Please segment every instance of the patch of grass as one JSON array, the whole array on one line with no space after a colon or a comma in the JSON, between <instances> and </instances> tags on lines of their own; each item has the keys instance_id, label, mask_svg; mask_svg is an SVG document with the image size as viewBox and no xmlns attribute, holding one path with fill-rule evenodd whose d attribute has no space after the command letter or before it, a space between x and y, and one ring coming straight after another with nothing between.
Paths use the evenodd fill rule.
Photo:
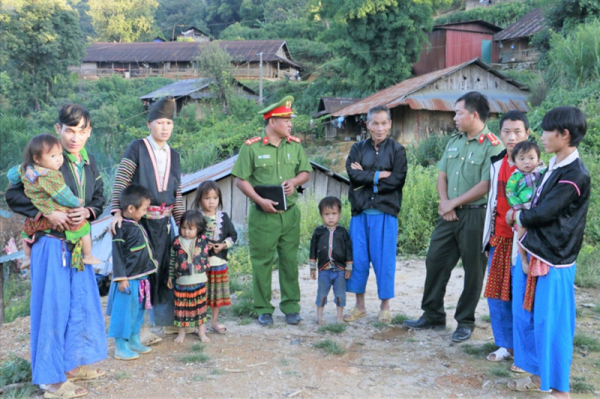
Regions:
<instances>
[{"instance_id":1,"label":"patch of grass","mask_svg":"<svg viewBox=\"0 0 600 399\"><path fill-rule=\"evenodd\" d=\"M342 333L346 331L347 325L345 324L327 324L329 325L320 326L316 331L323 334L329 332L334 334L338 334Z\"/></svg>"},{"instance_id":2,"label":"patch of grass","mask_svg":"<svg viewBox=\"0 0 600 399\"><path fill-rule=\"evenodd\" d=\"M285 367L286 366L294 365L296 362L295 360L286 358L282 358L281 361L281 365Z\"/></svg>"},{"instance_id":3,"label":"patch of grass","mask_svg":"<svg viewBox=\"0 0 600 399\"><path fill-rule=\"evenodd\" d=\"M221 375L225 374L225 371L221 370L217 368L215 368L211 370L210 374L213 375Z\"/></svg>"},{"instance_id":4,"label":"patch of grass","mask_svg":"<svg viewBox=\"0 0 600 399\"><path fill-rule=\"evenodd\" d=\"M493 343L486 343L481 345L467 344L463 344L461 347L464 352L470 355L477 357L484 357L488 354L498 349L498 347Z\"/></svg>"},{"instance_id":5,"label":"patch of grass","mask_svg":"<svg viewBox=\"0 0 600 399\"><path fill-rule=\"evenodd\" d=\"M586 381L585 377L573 377L573 378L570 385L571 385L571 391L575 393L582 393L595 392L595 386L587 382Z\"/></svg>"},{"instance_id":6,"label":"patch of grass","mask_svg":"<svg viewBox=\"0 0 600 399\"><path fill-rule=\"evenodd\" d=\"M5 315L5 322L9 323L20 317L25 317L30 315L30 303L31 287L29 279L24 281L19 280L16 274L12 274L5 283L4 291ZM3 269L0 266L0 271Z\"/></svg>"},{"instance_id":7,"label":"patch of grass","mask_svg":"<svg viewBox=\"0 0 600 399\"><path fill-rule=\"evenodd\" d=\"M493 376L505 378L511 377L511 373L509 369L507 367L498 365L492 368L490 371Z\"/></svg>"},{"instance_id":8,"label":"patch of grass","mask_svg":"<svg viewBox=\"0 0 600 399\"><path fill-rule=\"evenodd\" d=\"M233 314L239 317L244 317L257 318L258 316L255 310L253 300L253 295L252 286L250 282L245 282L240 285L240 290L236 291L236 298L232 301L232 305L230 309Z\"/></svg>"},{"instance_id":9,"label":"patch of grass","mask_svg":"<svg viewBox=\"0 0 600 399\"><path fill-rule=\"evenodd\" d=\"M192 345L190 349L193 352L203 352L205 348L205 345L201 343L196 343Z\"/></svg>"},{"instance_id":10,"label":"patch of grass","mask_svg":"<svg viewBox=\"0 0 600 399\"><path fill-rule=\"evenodd\" d=\"M584 312L583 309L579 308L576 308L576 318L580 318L582 317Z\"/></svg>"},{"instance_id":11,"label":"patch of grass","mask_svg":"<svg viewBox=\"0 0 600 399\"><path fill-rule=\"evenodd\" d=\"M382 329L390 326L388 325L390 324L382 322L378 321L376 321L372 323L372 326L378 329Z\"/></svg>"},{"instance_id":12,"label":"patch of grass","mask_svg":"<svg viewBox=\"0 0 600 399\"><path fill-rule=\"evenodd\" d=\"M593 308L595 312L600 313L600 303L597 303L594 308Z\"/></svg>"},{"instance_id":13,"label":"patch of grass","mask_svg":"<svg viewBox=\"0 0 600 399\"><path fill-rule=\"evenodd\" d=\"M18 388L10 389L3 393L2 398L5 399L27 399L31 398L38 397L38 395L41 391L36 386L32 385L29 385Z\"/></svg>"},{"instance_id":14,"label":"patch of grass","mask_svg":"<svg viewBox=\"0 0 600 399\"><path fill-rule=\"evenodd\" d=\"M327 339L314 344L312 345L316 348L317 348L325 350L326 353L332 355L341 355L347 352L334 341L329 339Z\"/></svg>"},{"instance_id":15,"label":"patch of grass","mask_svg":"<svg viewBox=\"0 0 600 399\"><path fill-rule=\"evenodd\" d=\"M126 371L119 371L121 372L117 372L114 376L115 379L118 380L130 379L131 377L131 375Z\"/></svg>"},{"instance_id":16,"label":"patch of grass","mask_svg":"<svg viewBox=\"0 0 600 399\"><path fill-rule=\"evenodd\" d=\"M188 354L184 355L181 359L182 362L187 363L206 363L210 358L209 356L202 352L195 352Z\"/></svg>"},{"instance_id":17,"label":"patch of grass","mask_svg":"<svg viewBox=\"0 0 600 399\"><path fill-rule=\"evenodd\" d=\"M28 382L32 380L31 367L30 362L12 353L10 353L4 361L0 365L0 387L4 387L4 386L17 383Z\"/></svg>"},{"instance_id":18,"label":"patch of grass","mask_svg":"<svg viewBox=\"0 0 600 399\"><path fill-rule=\"evenodd\" d=\"M243 318L239 320L238 325L242 325L240 326L251 324L253 321L254 320L248 317L243 317Z\"/></svg>"},{"instance_id":19,"label":"patch of grass","mask_svg":"<svg viewBox=\"0 0 600 399\"><path fill-rule=\"evenodd\" d=\"M395 315L392 320L391 324L396 325L402 325L404 321L409 320L410 320L410 317L402 313Z\"/></svg>"},{"instance_id":20,"label":"patch of grass","mask_svg":"<svg viewBox=\"0 0 600 399\"><path fill-rule=\"evenodd\" d=\"M296 371L286 371L285 370L284 375L290 376L294 376L298 377L299 375L300 374Z\"/></svg>"},{"instance_id":21,"label":"patch of grass","mask_svg":"<svg viewBox=\"0 0 600 399\"><path fill-rule=\"evenodd\" d=\"M584 351L595 352L600 351L600 341L595 337L580 333L575 335L573 342L574 346Z\"/></svg>"},{"instance_id":22,"label":"patch of grass","mask_svg":"<svg viewBox=\"0 0 600 399\"><path fill-rule=\"evenodd\" d=\"M481 321L490 323L491 321L491 317L489 315L485 315L481 317Z\"/></svg>"},{"instance_id":23,"label":"patch of grass","mask_svg":"<svg viewBox=\"0 0 600 399\"><path fill-rule=\"evenodd\" d=\"M577 267L575 279L575 284L580 287L585 288L600 288L600 271L598 259L600 259L600 244L595 247L586 244L581 250L577 258Z\"/></svg>"},{"instance_id":24,"label":"patch of grass","mask_svg":"<svg viewBox=\"0 0 600 399\"><path fill-rule=\"evenodd\" d=\"M192 381L197 382L201 382L205 380L207 378L203 375L198 375L200 374L192 376Z\"/></svg>"},{"instance_id":25,"label":"patch of grass","mask_svg":"<svg viewBox=\"0 0 600 399\"><path fill-rule=\"evenodd\" d=\"M418 341L414 338L409 338L404 341L406 342L408 342L413 343Z\"/></svg>"}]
</instances>

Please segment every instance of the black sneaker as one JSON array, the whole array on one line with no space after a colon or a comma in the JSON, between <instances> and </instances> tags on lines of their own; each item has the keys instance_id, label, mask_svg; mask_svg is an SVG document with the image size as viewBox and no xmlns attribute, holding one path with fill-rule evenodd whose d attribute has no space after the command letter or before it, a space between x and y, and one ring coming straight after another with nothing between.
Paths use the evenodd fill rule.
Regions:
<instances>
[{"instance_id":1,"label":"black sneaker","mask_svg":"<svg viewBox=\"0 0 600 399\"><path fill-rule=\"evenodd\" d=\"M291 325L296 325L300 323L301 319L298 313L288 313L290 314L286 314L286 322Z\"/></svg>"},{"instance_id":2,"label":"black sneaker","mask_svg":"<svg viewBox=\"0 0 600 399\"><path fill-rule=\"evenodd\" d=\"M271 314L261 314L260 316L259 314L258 320L259 324L263 326L268 326L273 325L273 319Z\"/></svg>"},{"instance_id":3,"label":"black sneaker","mask_svg":"<svg viewBox=\"0 0 600 399\"><path fill-rule=\"evenodd\" d=\"M452 336L452 341L455 342L462 342L467 340L470 339L470 338L472 334L472 330L462 327L458 327L455 331Z\"/></svg>"},{"instance_id":4,"label":"black sneaker","mask_svg":"<svg viewBox=\"0 0 600 399\"><path fill-rule=\"evenodd\" d=\"M403 325L411 329L418 330L432 329L437 330L444 330L446 326L445 322L439 323L441 322L433 323L435 322L430 322L423 317L416 320L407 320L403 322Z\"/></svg>"}]
</instances>

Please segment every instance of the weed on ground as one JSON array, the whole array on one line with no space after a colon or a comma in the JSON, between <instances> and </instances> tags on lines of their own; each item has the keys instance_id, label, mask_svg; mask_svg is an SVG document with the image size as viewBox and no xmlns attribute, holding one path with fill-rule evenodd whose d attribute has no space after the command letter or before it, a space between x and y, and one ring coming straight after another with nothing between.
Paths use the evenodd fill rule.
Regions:
<instances>
[{"instance_id":1,"label":"weed on ground","mask_svg":"<svg viewBox=\"0 0 600 399\"><path fill-rule=\"evenodd\" d=\"M334 341L329 339L327 339L314 344L312 345L316 348L317 348L325 350L326 353L332 355L341 355L347 352Z\"/></svg>"},{"instance_id":2,"label":"weed on ground","mask_svg":"<svg viewBox=\"0 0 600 399\"><path fill-rule=\"evenodd\" d=\"M347 325L345 324L327 324L329 325L320 326L317 330L318 333L324 334L328 332L334 334L338 334L342 333L346 331Z\"/></svg>"}]
</instances>

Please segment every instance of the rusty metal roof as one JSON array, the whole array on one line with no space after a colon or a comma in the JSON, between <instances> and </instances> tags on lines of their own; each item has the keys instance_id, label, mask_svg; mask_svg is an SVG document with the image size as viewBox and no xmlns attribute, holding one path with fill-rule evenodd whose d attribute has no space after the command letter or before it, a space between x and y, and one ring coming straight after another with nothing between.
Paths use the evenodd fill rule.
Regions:
<instances>
[{"instance_id":1,"label":"rusty metal roof","mask_svg":"<svg viewBox=\"0 0 600 399\"><path fill-rule=\"evenodd\" d=\"M461 28L463 27L479 25L492 31L497 32L502 31L502 28L489 22L482 20L472 20L468 21L456 22L448 23L444 24L434 25L433 30L462 30ZM469 31L477 31L475 30L466 28ZM487 32L485 29L483 32Z\"/></svg>"},{"instance_id":2,"label":"rusty metal roof","mask_svg":"<svg viewBox=\"0 0 600 399\"><path fill-rule=\"evenodd\" d=\"M317 112L312 114L312 117L318 118L319 117L330 114L361 100L358 98L334 97L322 97L319 103Z\"/></svg>"},{"instance_id":3,"label":"rusty metal roof","mask_svg":"<svg viewBox=\"0 0 600 399\"><path fill-rule=\"evenodd\" d=\"M526 86L495 70L490 66L477 58L467 62L454 66L402 81L395 85L380 91L358 102L330 114L334 116L343 116L365 114L373 107L379 105L386 105L389 109L402 105L407 105L414 109L422 109L440 111L453 111L455 101L465 92L456 90L437 90L432 86L428 90L424 90L438 80L472 64L475 64L523 91L528 90ZM527 93L518 94L496 90L488 90L482 93L488 97L491 112L496 113L514 109L526 112L528 108L526 103Z\"/></svg>"},{"instance_id":4,"label":"rusty metal roof","mask_svg":"<svg viewBox=\"0 0 600 399\"><path fill-rule=\"evenodd\" d=\"M180 80L160 88L154 91L139 97L140 100L149 99L154 99L169 96L177 97L188 96L194 97L194 94L204 89L209 86L214 82L214 78L198 78L194 79L190 79ZM241 87L246 94L256 96L256 92L233 78L233 84Z\"/></svg>"},{"instance_id":5,"label":"rusty metal roof","mask_svg":"<svg viewBox=\"0 0 600 399\"><path fill-rule=\"evenodd\" d=\"M494 36L494 41L501 41L527 37L531 36L547 27L543 11L540 7L530 12L508 27Z\"/></svg>"},{"instance_id":6,"label":"rusty metal roof","mask_svg":"<svg viewBox=\"0 0 600 399\"><path fill-rule=\"evenodd\" d=\"M84 58L83 62L153 63L160 62L189 62L195 60L208 43L204 42L147 42L125 43L112 43L101 42L90 45L87 49L87 54ZM293 61L285 40L249 40L245 41L217 41L222 49L226 50L235 62L259 62L259 53L263 52L263 61L268 62L277 61L301 68L301 65ZM286 58L276 54L282 48Z\"/></svg>"}]
</instances>

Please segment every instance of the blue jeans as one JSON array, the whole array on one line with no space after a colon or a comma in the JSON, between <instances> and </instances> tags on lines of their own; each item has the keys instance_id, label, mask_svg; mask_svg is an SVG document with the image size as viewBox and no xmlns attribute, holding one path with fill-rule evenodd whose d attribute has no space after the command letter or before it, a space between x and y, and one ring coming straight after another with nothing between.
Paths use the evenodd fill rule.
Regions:
<instances>
[{"instance_id":1,"label":"blue jeans","mask_svg":"<svg viewBox=\"0 0 600 399\"><path fill-rule=\"evenodd\" d=\"M346 301L346 288L345 271L341 270L324 270L318 272L318 290L316 302L317 307L324 307L327 302L327 297L332 286L335 298L335 302L338 307L345 307Z\"/></svg>"}]
</instances>

